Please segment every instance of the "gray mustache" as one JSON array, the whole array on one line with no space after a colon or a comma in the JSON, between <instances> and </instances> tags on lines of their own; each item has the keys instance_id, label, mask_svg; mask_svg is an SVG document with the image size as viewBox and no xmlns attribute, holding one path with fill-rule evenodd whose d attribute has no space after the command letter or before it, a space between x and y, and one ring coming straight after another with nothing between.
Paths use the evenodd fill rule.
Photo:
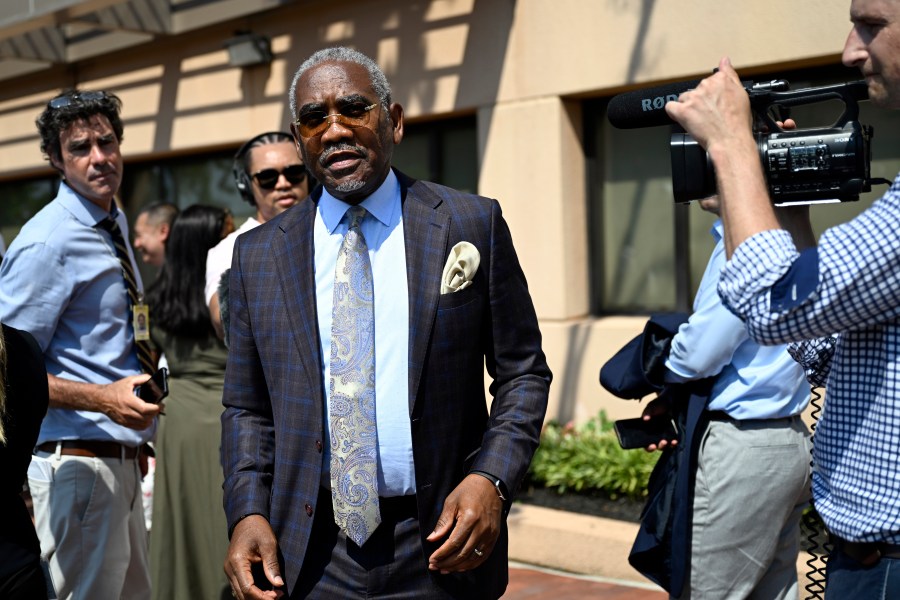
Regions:
<instances>
[{"instance_id":1,"label":"gray mustache","mask_svg":"<svg viewBox=\"0 0 900 600\"><path fill-rule=\"evenodd\" d=\"M325 164L331 156L336 152L349 151L357 153L361 156L365 156L365 149L348 143L337 143L339 144L332 145L326 148L323 152L318 161L321 166L325 166Z\"/></svg>"}]
</instances>

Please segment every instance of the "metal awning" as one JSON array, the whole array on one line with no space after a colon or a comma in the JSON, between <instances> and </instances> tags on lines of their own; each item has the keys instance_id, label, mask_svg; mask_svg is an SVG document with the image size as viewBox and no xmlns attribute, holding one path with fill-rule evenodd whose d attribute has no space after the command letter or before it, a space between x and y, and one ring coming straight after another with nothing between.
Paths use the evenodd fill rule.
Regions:
<instances>
[{"instance_id":1,"label":"metal awning","mask_svg":"<svg viewBox=\"0 0 900 600\"><path fill-rule=\"evenodd\" d=\"M0 5L0 81L32 73L57 65L64 65L108 54L162 37L181 34L203 27L267 10L286 4L292 0L1 0Z\"/></svg>"}]
</instances>

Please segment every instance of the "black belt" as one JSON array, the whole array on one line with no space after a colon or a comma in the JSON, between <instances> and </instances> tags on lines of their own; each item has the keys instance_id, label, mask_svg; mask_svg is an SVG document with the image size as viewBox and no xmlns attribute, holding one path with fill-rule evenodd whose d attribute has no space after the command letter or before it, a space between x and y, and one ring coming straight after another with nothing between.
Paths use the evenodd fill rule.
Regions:
<instances>
[{"instance_id":1,"label":"black belt","mask_svg":"<svg viewBox=\"0 0 900 600\"><path fill-rule=\"evenodd\" d=\"M798 415L794 415L786 417L773 418L769 419L747 419L743 420L732 417L724 411L718 410L708 410L704 413L709 421L718 421L739 423L756 422L770 422L775 423L784 421L785 422L789 422L800 417Z\"/></svg>"},{"instance_id":2,"label":"black belt","mask_svg":"<svg viewBox=\"0 0 900 600\"><path fill-rule=\"evenodd\" d=\"M51 441L45 442L37 446L37 450L50 453L56 453L57 445L61 445L60 454L63 455L96 458L114 458L135 459L139 453L139 447L126 446L117 442L93 440L64 440L59 442Z\"/></svg>"},{"instance_id":3,"label":"black belt","mask_svg":"<svg viewBox=\"0 0 900 600\"><path fill-rule=\"evenodd\" d=\"M411 518L418 518L417 495L392 496L388 497L379 496L379 512L383 520L389 520L396 521ZM326 502L330 508L332 503L331 495L331 491L327 488L321 485L318 502Z\"/></svg>"},{"instance_id":4,"label":"black belt","mask_svg":"<svg viewBox=\"0 0 900 600\"><path fill-rule=\"evenodd\" d=\"M379 510L382 518L404 519L410 517L417 517L418 513L416 495L404 495L406 496L379 497Z\"/></svg>"},{"instance_id":5,"label":"black belt","mask_svg":"<svg viewBox=\"0 0 900 600\"><path fill-rule=\"evenodd\" d=\"M711 421L732 421L735 420L726 413L726 412L718 410L710 411L709 410L705 412L706 417Z\"/></svg>"},{"instance_id":6,"label":"black belt","mask_svg":"<svg viewBox=\"0 0 900 600\"><path fill-rule=\"evenodd\" d=\"M900 544L892 544L884 542L851 542L830 534L829 539L835 550L841 552L865 567L871 567L877 564L883 558L900 559Z\"/></svg>"}]
</instances>

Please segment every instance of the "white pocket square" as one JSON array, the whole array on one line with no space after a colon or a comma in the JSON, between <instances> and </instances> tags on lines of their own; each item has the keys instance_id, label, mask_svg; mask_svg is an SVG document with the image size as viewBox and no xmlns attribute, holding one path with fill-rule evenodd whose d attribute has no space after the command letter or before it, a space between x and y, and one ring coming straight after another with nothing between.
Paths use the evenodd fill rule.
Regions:
<instances>
[{"instance_id":1,"label":"white pocket square","mask_svg":"<svg viewBox=\"0 0 900 600\"><path fill-rule=\"evenodd\" d=\"M445 264L441 280L441 295L462 290L470 285L480 263L480 255L476 247L468 242L463 241L458 243L452 248Z\"/></svg>"}]
</instances>

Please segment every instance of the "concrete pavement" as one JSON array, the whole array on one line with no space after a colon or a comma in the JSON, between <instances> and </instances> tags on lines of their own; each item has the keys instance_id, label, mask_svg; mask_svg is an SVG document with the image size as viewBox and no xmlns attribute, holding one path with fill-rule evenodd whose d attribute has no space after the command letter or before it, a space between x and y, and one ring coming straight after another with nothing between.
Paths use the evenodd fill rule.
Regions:
<instances>
[{"instance_id":1,"label":"concrete pavement","mask_svg":"<svg viewBox=\"0 0 900 600\"><path fill-rule=\"evenodd\" d=\"M628 564L627 557L637 531L637 524L522 504L514 504L508 519L509 530L510 580L504 599L515 600L581 600L586 598L606 600L665 600L669 597L663 590L643 577Z\"/></svg>"},{"instance_id":2,"label":"concrete pavement","mask_svg":"<svg viewBox=\"0 0 900 600\"><path fill-rule=\"evenodd\" d=\"M634 523L579 514L526 504L515 503L508 517L509 539L509 555L511 561L570 573L643 583L648 581L628 564L627 557L639 526Z\"/></svg>"},{"instance_id":3,"label":"concrete pavement","mask_svg":"<svg viewBox=\"0 0 900 600\"><path fill-rule=\"evenodd\" d=\"M571 600L587 598L607 600L666 600L669 595L645 578L627 563L627 557L637 532L638 524L515 503L508 518L509 534L510 581L504 600ZM801 552L796 562L802 591L809 582L806 578L808 554Z\"/></svg>"}]
</instances>

